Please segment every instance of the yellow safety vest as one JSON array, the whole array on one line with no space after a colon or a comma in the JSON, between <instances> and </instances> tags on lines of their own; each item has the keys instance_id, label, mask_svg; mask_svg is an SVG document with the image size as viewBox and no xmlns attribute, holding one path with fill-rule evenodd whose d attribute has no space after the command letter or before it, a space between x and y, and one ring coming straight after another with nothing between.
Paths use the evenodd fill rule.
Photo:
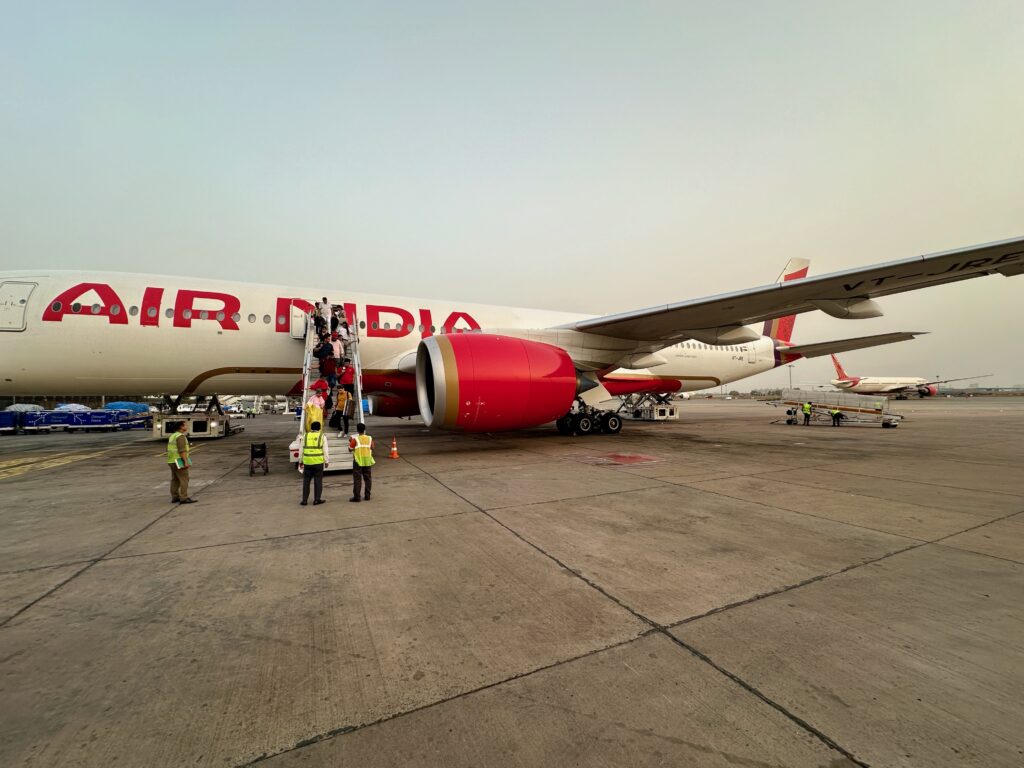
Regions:
<instances>
[{"instance_id":1,"label":"yellow safety vest","mask_svg":"<svg viewBox=\"0 0 1024 768\"><path fill-rule=\"evenodd\" d=\"M305 435L302 460L304 465L316 465L324 463L324 456L323 445L324 437L323 432L307 432Z\"/></svg>"},{"instance_id":2,"label":"yellow safety vest","mask_svg":"<svg viewBox=\"0 0 1024 768\"><path fill-rule=\"evenodd\" d=\"M802 409L804 414L810 414L812 411L812 406L808 404L803 404Z\"/></svg>"},{"instance_id":3,"label":"yellow safety vest","mask_svg":"<svg viewBox=\"0 0 1024 768\"><path fill-rule=\"evenodd\" d=\"M181 456L177 448L177 438L180 437L185 436L184 433L176 432L169 437L167 445L167 464L176 464L178 459L182 457ZM186 436L186 452L189 453L191 449Z\"/></svg>"},{"instance_id":4,"label":"yellow safety vest","mask_svg":"<svg viewBox=\"0 0 1024 768\"><path fill-rule=\"evenodd\" d=\"M361 467L369 467L374 465L375 461L372 454L372 437L364 434L355 436L356 446L353 452L353 459L355 464Z\"/></svg>"}]
</instances>

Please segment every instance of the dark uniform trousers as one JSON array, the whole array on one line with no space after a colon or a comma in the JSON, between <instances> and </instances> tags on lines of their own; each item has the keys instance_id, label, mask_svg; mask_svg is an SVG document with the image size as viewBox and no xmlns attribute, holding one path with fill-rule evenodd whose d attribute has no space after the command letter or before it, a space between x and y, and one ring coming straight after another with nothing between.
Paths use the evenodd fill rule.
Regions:
<instances>
[{"instance_id":1,"label":"dark uniform trousers","mask_svg":"<svg viewBox=\"0 0 1024 768\"><path fill-rule=\"evenodd\" d=\"M353 498L360 498L363 482L365 479L365 498L369 498L371 494L372 484L372 466L361 467L353 461Z\"/></svg>"},{"instance_id":2,"label":"dark uniform trousers","mask_svg":"<svg viewBox=\"0 0 1024 768\"><path fill-rule=\"evenodd\" d=\"M189 476L189 467L178 468L175 464L168 464L171 474L170 492L173 500L181 500L189 498L188 494Z\"/></svg>"},{"instance_id":3,"label":"dark uniform trousers","mask_svg":"<svg viewBox=\"0 0 1024 768\"><path fill-rule=\"evenodd\" d=\"M322 496L323 479L324 471L324 464L320 464L303 465L303 479L302 502L308 502L311 481L313 483L314 489L314 501L320 501Z\"/></svg>"}]
</instances>

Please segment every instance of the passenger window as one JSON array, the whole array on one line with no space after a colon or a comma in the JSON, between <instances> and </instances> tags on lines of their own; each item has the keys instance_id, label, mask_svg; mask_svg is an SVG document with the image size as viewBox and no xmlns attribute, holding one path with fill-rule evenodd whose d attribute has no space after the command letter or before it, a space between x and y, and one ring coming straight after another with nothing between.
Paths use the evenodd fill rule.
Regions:
<instances>
[{"instance_id":1,"label":"passenger window","mask_svg":"<svg viewBox=\"0 0 1024 768\"><path fill-rule=\"evenodd\" d=\"M110 313L113 316L119 315L121 311L120 305L116 304L111 306Z\"/></svg>"},{"instance_id":2,"label":"passenger window","mask_svg":"<svg viewBox=\"0 0 1024 768\"><path fill-rule=\"evenodd\" d=\"M249 314L247 320L248 318L248 322L253 323L257 322L256 321L256 316L253 314Z\"/></svg>"},{"instance_id":3,"label":"passenger window","mask_svg":"<svg viewBox=\"0 0 1024 768\"><path fill-rule=\"evenodd\" d=\"M138 307L133 305L129 309L129 315L134 317L134 316L138 315L139 309Z\"/></svg>"},{"instance_id":4,"label":"passenger window","mask_svg":"<svg viewBox=\"0 0 1024 768\"><path fill-rule=\"evenodd\" d=\"M187 309L182 312L182 315L185 320L191 319L192 315L192 311L188 309Z\"/></svg>"},{"instance_id":5,"label":"passenger window","mask_svg":"<svg viewBox=\"0 0 1024 768\"><path fill-rule=\"evenodd\" d=\"M231 317L234 322L237 323L240 321L241 317L240 313L234 312Z\"/></svg>"},{"instance_id":6,"label":"passenger window","mask_svg":"<svg viewBox=\"0 0 1024 768\"><path fill-rule=\"evenodd\" d=\"M225 319L225 313L222 311L217 312L217 313L215 317L217 321L224 321Z\"/></svg>"},{"instance_id":7,"label":"passenger window","mask_svg":"<svg viewBox=\"0 0 1024 768\"><path fill-rule=\"evenodd\" d=\"M95 315L99 314L101 308L99 304L93 304L91 307L91 313Z\"/></svg>"},{"instance_id":8,"label":"passenger window","mask_svg":"<svg viewBox=\"0 0 1024 768\"><path fill-rule=\"evenodd\" d=\"M387 330L390 330L390 324L389 322L385 322L383 327Z\"/></svg>"},{"instance_id":9,"label":"passenger window","mask_svg":"<svg viewBox=\"0 0 1024 768\"><path fill-rule=\"evenodd\" d=\"M271 317L268 313L268 315L264 315L263 320L264 324L270 324L271 322Z\"/></svg>"},{"instance_id":10,"label":"passenger window","mask_svg":"<svg viewBox=\"0 0 1024 768\"><path fill-rule=\"evenodd\" d=\"M167 308L165 312L165 317L168 318L172 318L174 313L172 308Z\"/></svg>"},{"instance_id":11,"label":"passenger window","mask_svg":"<svg viewBox=\"0 0 1024 768\"><path fill-rule=\"evenodd\" d=\"M62 303L58 301L57 301L53 303L51 307L53 312L60 312L62 308Z\"/></svg>"},{"instance_id":12,"label":"passenger window","mask_svg":"<svg viewBox=\"0 0 1024 768\"><path fill-rule=\"evenodd\" d=\"M204 320L208 319L209 315L207 310L201 310L199 316L200 319Z\"/></svg>"},{"instance_id":13,"label":"passenger window","mask_svg":"<svg viewBox=\"0 0 1024 768\"><path fill-rule=\"evenodd\" d=\"M146 313L149 318L154 318L157 314L157 307L148 307Z\"/></svg>"},{"instance_id":14,"label":"passenger window","mask_svg":"<svg viewBox=\"0 0 1024 768\"><path fill-rule=\"evenodd\" d=\"M364 329L366 328L366 324L365 321L360 321L359 324L360 329Z\"/></svg>"},{"instance_id":15,"label":"passenger window","mask_svg":"<svg viewBox=\"0 0 1024 768\"><path fill-rule=\"evenodd\" d=\"M377 322L373 322L371 326L374 330L378 329L378 324Z\"/></svg>"}]
</instances>

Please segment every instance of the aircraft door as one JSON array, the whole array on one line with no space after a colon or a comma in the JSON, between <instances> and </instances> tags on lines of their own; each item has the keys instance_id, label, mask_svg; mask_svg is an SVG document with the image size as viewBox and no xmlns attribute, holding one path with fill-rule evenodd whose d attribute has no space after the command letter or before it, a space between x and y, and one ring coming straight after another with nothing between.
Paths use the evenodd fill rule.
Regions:
<instances>
[{"instance_id":1,"label":"aircraft door","mask_svg":"<svg viewBox=\"0 0 1024 768\"><path fill-rule=\"evenodd\" d=\"M306 335L307 319L308 314L293 303L290 306L290 324L289 328L291 338L300 339L304 339Z\"/></svg>"},{"instance_id":2,"label":"aircraft door","mask_svg":"<svg viewBox=\"0 0 1024 768\"><path fill-rule=\"evenodd\" d=\"M26 320L28 299L36 287L36 283L16 281L5 281L0 284L0 331L9 331L18 332L23 331L27 328Z\"/></svg>"},{"instance_id":3,"label":"aircraft door","mask_svg":"<svg viewBox=\"0 0 1024 768\"><path fill-rule=\"evenodd\" d=\"M756 343L751 343L747 345L747 360L748 364L756 364L757 360L757 356Z\"/></svg>"}]
</instances>

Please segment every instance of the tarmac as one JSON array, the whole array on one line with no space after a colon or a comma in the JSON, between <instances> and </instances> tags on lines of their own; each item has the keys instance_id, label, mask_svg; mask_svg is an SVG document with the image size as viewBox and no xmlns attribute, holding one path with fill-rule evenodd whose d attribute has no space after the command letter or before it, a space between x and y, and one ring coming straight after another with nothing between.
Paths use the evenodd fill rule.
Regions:
<instances>
[{"instance_id":1,"label":"tarmac","mask_svg":"<svg viewBox=\"0 0 1024 768\"><path fill-rule=\"evenodd\" d=\"M244 434L197 444L192 475L194 506L170 504L162 444L137 434L0 437L0 766L57 766L360 766L1019 766L1024 764L1024 398L910 401L897 407L908 417L898 429L783 425L783 412L754 401L685 401L678 423L627 423L619 436L560 437L552 427L505 435L429 434L418 421L369 419L377 444L372 502L352 504L349 475L329 475L323 506L299 507L299 476L286 460L296 423L286 415L244 420ZM249 476L249 442L270 443L270 475ZM385 459L393 435L402 458Z\"/></svg>"}]
</instances>

